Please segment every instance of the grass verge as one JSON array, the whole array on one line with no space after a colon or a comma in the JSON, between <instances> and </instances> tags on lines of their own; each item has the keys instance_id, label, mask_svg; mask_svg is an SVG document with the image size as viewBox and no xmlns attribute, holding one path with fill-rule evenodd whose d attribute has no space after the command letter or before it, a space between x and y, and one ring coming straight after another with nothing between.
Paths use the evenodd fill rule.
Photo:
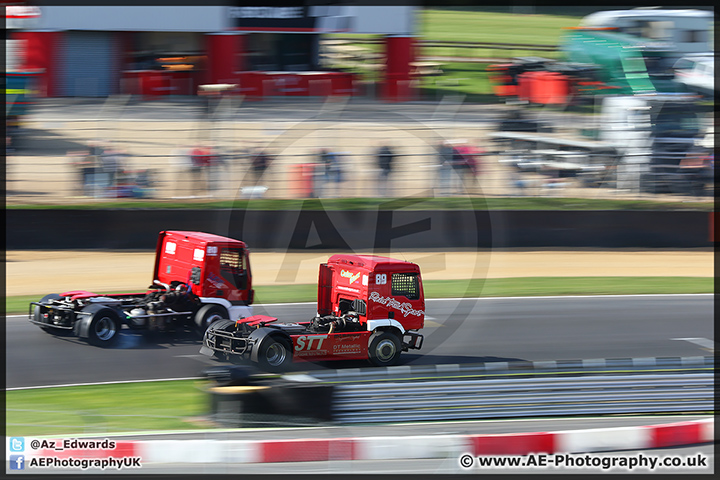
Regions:
<instances>
[{"instance_id":1,"label":"grass verge","mask_svg":"<svg viewBox=\"0 0 720 480\"><path fill-rule=\"evenodd\" d=\"M712 277L519 277L517 278L457 280L427 280L423 281L426 298L482 297L505 296L578 295L609 294L660 294L683 293L712 293L714 289L714 282ZM317 296L317 286L313 284L256 286L256 303L268 304L273 303L308 302L315 301ZM11 314L23 314L28 312L29 302L39 300L44 294L37 295L6 297L6 313Z\"/></svg>"},{"instance_id":2,"label":"grass verge","mask_svg":"<svg viewBox=\"0 0 720 480\"><path fill-rule=\"evenodd\" d=\"M6 205L7 210L28 210L33 209L52 210L161 209L232 209L261 211L337 210L350 211L400 209L415 210L609 210L683 210L712 211L713 205L710 197L705 201L687 201L679 196L677 201L634 200L578 198L526 197L450 197L428 198L411 197L394 199L386 198L289 199L260 199L210 202L202 201L124 200L102 201L87 203L56 205Z\"/></svg>"},{"instance_id":3,"label":"grass verge","mask_svg":"<svg viewBox=\"0 0 720 480\"><path fill-rule=\"evenodd\" d=\"M203 382L196 380L182 380L141 383L36 389L6 392L6 436L43 436L69 434L99 434L126 431L181 430L208 427L197 418L208 413L208 397L202 389ZM120 408L124 405L131 408Z\"/></svg>"},{"instance_id":4,"label":"grass verge","mask_svg":"<svg viewBox=\"0 0 720 480\"><path fill-rule=\"evenodd\" d=\"M478 8L465 8L452 9L426 9L421 11L418 20L421 35L423 39L438 41L473 42L484 42L535 45L558 45L564 32L564 28L577 26L580 19L576 16L550 15L539 14L533 15L523 15L507 12L491 12ZM453 50L445 52L438 49L440 53L456 55Z\"/></svg>"}]
</instances>

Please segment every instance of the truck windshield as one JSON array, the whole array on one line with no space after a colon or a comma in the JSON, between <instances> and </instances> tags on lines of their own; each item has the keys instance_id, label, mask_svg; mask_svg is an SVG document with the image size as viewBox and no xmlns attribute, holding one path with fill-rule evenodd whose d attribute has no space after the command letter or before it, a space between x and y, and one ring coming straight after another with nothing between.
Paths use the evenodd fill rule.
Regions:
<instances>
[{"instance_id":1,"label":"truck windshield","mask_svg":"<svg viewBox=\"0 0 720 480\"><path fill-rule=\"evenodd\" d=\"M391 283L392 296L404 296L411 300L416 300L420 298L419 293L419 284L417 274L413 273L393 273Z\"/></svg>"},{"instance_id":2,"label":"truck windshield","mask_svg":"<svg viewBox=\"0 0 720 480\"><path fill-rule=\"evenodd\" d=\"M245 288L246 276L246 270L244 262L245 257L242 249L232 248L222 248L219 259L221 275L237 288Z\"/></svg>"}]
</instances>

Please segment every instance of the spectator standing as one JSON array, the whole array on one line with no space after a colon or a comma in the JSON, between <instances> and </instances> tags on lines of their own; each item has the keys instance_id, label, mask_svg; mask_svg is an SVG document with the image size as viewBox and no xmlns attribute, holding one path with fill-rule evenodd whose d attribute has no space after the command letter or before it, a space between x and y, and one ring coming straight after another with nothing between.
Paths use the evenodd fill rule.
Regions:
<instances>
[{"instance_id":1,"label":"spectator standing","mask_svg":"<svg viewBox=\"0 0 720 480\"><path fill-rule=\"evenodd\" d=\"M513 188L515 192L518 196L525 196L529 186L529 182L525 179L523 177L518 169L512 166L510 171L509 176L510 183Z\"/></svg>"},{"instance_id":2,"label":"spectator standing","mask_svg":"<svg viewBox=\"0 0 720 480\"><path fill-rule=\"evenodd\" d=\"M78 176L78 183L79 187L76 194L80 196L85 196L89 195L90 181L90 174L89 172L92 167L88 150L80 151L68 151L66 154L72 166L77 170Z\"/></svg>"},{"instance_id":3,"label":"spectator standing","mask_svg":"<svg viewBox=\"0 0 720 480\"><path fill-rule=\"evenodd\" d=\"M679 169L681 186L680 190L684 193L695 196L701 196L704 194L705 184L711 177L713 160L709 156L697 151L691 151L679 162Z\"/></svg>"},{"instance_id":4,"label":"spectator standing","mask_svg":"<svg viewBox=\"0 0 720 480\"><path fill-rule=\"evenodd\" d=\"M191 188L194 194L198 192L205 193L207 192L207 174L206 170L208 166L212 161L211 157L212 153L209 148L200 146L198 145L191 150L190 155L192 167L191 168L191 180L193 184Z\"/></svg>"},{"instance_id":5,"label":"spectator standing","mask_svg":"<svg viewBox=\"0 0 720 480\"><path fill-rule=\"evenodd\" d=\"M478 193L479 184L478 177L480 175L482 168L482 158L485 154L485 150L478 146L480 142L476 140L474 144L465 145L463 154L467 167L464 172L465 176L463 179L466 192L473 195Z\"/></svg>"},{"instance_id":6,"label":"spectator standing","mask_svg":"<svg viewBox=\"0 0 720 480\"><path fill-rule=\"evenodd\" d=\"M104 174L104 181L102 186L105 190L105 194L108 196L117 196L116 188L117 186L117 176L123 171L122 158L122 152L108 144L108 147L104 150L100 156L100 166Z\"/></svg>"},{"instance_id":7,"label":"spectator standing","mask_svg":"<svg viewBox=\"0 0 720 480\"><path fill-rule=\"evenodd\" d=\"M253 178L253 186L258 186L260 183L271 161L270 157L265 150L261 149L257 149L253 155L251 159L251 170Z\"/></svg>"},{"instance_id":8,"label":"spectator standing","mask_svg":"<svg viewBox=\"0 0 720 480\"><path fill-rule=\"evenodd\" d=\"M437 189L439 196L448 196L451 192L451 181L453 157L453 147L447 140L443 140L437 148L438 160L438 166Z\"/></svg>"},{"instance_id":9,"label":"spectator standing","mask_svg":"<svg viewBox=\"0 0 720 480\"><path fill-rule=\"evenodd\" d=\"M454 194L462 194L467 181L466 178L470 169L467 159L467 155L468 151L467 146L463 143L453 146L452 168L454 172L452 190Z\"/></svg>"},{"instance_id":10,"label":"spectator standing","mask_svg":"<svg viewBox=\"0 0 720 480\"><path fill-rule=\"evenodd\" d=\"M387 196L390 185L389 178L392 172L395 155L390 145L386 144L380 146L377 152L377 161L379 169L378 188L378 194L381 198Z\"/></svg>"},{"instance_id":11,"label":"spectator standing","mask_svg":"<svg viewBox=\"0 0 720 480\"><path fill-rule=\"evenodd\" d=\"M342 181L342 168L337 154L327 149L322 149L320 152L320 161L324 168L324 180L322 188L322 196L339 196L339 185Z\"/></svg>"},{"instance_id":12,"label":"spectator standing","mask_svg":"<svg viewBox=\"0 0 720 480\"><path fill-rule=\"evenodd\" d=\"M81 171L82 193L85 196L96 196L98 193L98 184L100 177L101 163L100 158L103 153L103 148L99 142L89 142L87 151L82 154L85 157L80 161L75 163Z\"/></svg>"},{"instance_id":13,"label":"spectator standing","mask_svg":"<svg viewBox=\"0 0 720 480\"><path fill-rule=\"evenodd\" d=\"M175 170L175 197L184 197L189 188L189 185L194 181L193 174L193 164L191 158L191 149L187 148L180 148L172 150L171 154L171 163Z\"/></svg>"}]
</instances>

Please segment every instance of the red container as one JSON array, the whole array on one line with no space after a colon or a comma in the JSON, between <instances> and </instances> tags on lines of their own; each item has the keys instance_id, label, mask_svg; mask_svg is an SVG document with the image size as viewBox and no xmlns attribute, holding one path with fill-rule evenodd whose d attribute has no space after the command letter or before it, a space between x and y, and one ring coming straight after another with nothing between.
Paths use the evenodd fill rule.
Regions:
<instances>
[{"instance_id":1,"label":"red container","mask_svg":"<svg viewBox=\"0 0 720 480\"><path fill-rule=\"evenodd\" d=\"M534 90L535 78L535 74L539 72L526 72L519 75L518 76L517 95L520 100L530 101L532 95Z\"/></svg>"},{"instance_id":2,"label":"red container","mask_svg":"<svg viewBox=\"0 0 720 480\"><path fill-rule=\"evenodd\" d=\"M555 104L563 104L567 103L570 92L570 83L568 77L559 73L553 72L551 78L549 88L549 96L548 103Z\"/></svg>"},{"instance_id":3,"label":"red container","mask_svg":"<svg viewBox=\"0 0 720 480\"><path fill-rule=\"evenodd\" d=\"M290 190L295 194L296 198L310 198L315 196L314 187L314 180L316 164L311 163L290 165Z\"/></svg>"},{"instance_id":4,"label":"red container","mask_svg":"<svg viewBox=\"0 0 720 480\"><path fill-rule=\"evenodd\" d=\"M547 76L549 72L541 71L532 72L532 77L531 88L529 94L529 99L531 103L538 104L545 104L547 99L547 84L548 86Z\"/></svg>"},{"instance_id":5,"label":"red container","mask_svg":"<svg viewBox=\"0 0 720 480\"><path fill-rule=\"evenodd\" d=\"M567 77L557 72L537 71L539 72L529 72L532 74L529 83L529 90L528 97L531 103L542 104L562 104L566 103L570 91L569 82Z\"/></svg>"}]
</instances>

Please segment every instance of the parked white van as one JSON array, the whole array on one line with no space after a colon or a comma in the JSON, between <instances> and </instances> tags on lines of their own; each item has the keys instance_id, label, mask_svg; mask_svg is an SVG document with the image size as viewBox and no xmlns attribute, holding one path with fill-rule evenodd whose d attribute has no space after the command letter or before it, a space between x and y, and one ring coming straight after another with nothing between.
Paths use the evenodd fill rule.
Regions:
<instances>
[{"instance_id":1,"label":"parked white van","mask_svg":"<svg viewBox=\"0 0 720 480\"><path fill-rule=\"evenodd\" d=\"M710 53L705 55L689 55L681 58L674 64L673 69L675 76L675 81L683 84L690 92L696 92L709 97L714 97L715 86L714 77L714 57Z\"/></svg>"},{"instance_id":2,"label":"parked white van","mask_svg":"<svg viewBox=\"0 0 720 480\"><path fill-rule=\"evenodd\" d=\"M646 39L655 44L666 44L669 52L665 55L671 62L667 67L682 57L691 54L712 52L714 47L714 12L705 10L691 9L634 8L626 10L599 11L584 17L579 25L586 27L605 28L613 28L623 33Z\"/></svg>"}]
</instances>

